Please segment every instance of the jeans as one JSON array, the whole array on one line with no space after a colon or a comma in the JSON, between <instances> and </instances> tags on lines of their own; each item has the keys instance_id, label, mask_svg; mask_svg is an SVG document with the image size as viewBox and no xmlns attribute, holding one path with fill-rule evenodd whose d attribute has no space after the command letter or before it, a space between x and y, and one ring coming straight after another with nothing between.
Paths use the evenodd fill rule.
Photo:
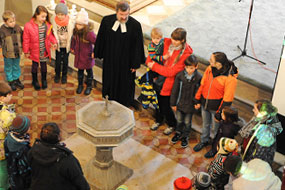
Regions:
<instances>
[{"instance_id":1,"label":"jeans","mask_svg":"<svg viewBox=\"0 0 285 190\"><path fill-rule=\"evenodd\" d=\"M34 61L32 61L32 73L37 73L38 71L38 67L39 63ZM45 62L40 62L41 71L42 73L46 73L47 71L47 63Z\"/></svg>"},{"instance_id":2,"label":"jeans","mask_svg":"<svg viewBox=\"0 0 285 190\"><path fill-rule=\"evenodd\" d=\"M177 110L176 113L177 124L177 128L176 131L180 133L181 135L182 133L182 137L188 137L190 133L192 124L192 115L194 114L190 113L185 113L179 110Z\"/></svg>"},{"instance_id":3,"label":"jeans","mask_svg":"<svg viewBox=\"0 0 285 190\"><path fill-rule=\"evenodd\" d=\"M200 139L201 137L201 143L205 143L209 141L211 129L211 125L212 126L214 127L213 132L214 130L214 136L216 135L218 130L219 124L219 123L214 120L215 111L209 111L204 109L202 105L201 107L203 126L202 133Z\"/></svg>"},{"instance_id":4,"label":"jeans","mask_svg":"<svg viewBox=\"0 0 285 190\"><path fill-rule=\"evenodd\" d=\"M171 127L175 128L176 126L176 119L172 109L171 110L170 103L170 96L162 96L158 94L157 93L159 109L156 109L155 117L156 123L158 123L162 124L165 117L167 123L169 127Z\"/></svg>"},{"instance_id":5,"label":"jeans","mask_svg":"<svg viewBox=\"0 0 285 190\"><path fill-rule=\"evenodd\" d=\"M60 48L60 51L57 51L56 49L56 54L55 71L56 75L60 77L60 76L62 70L62 76L66 76L67 75L68 67L68 61L69 53L66 52L66 48Z\"/></svg>"},{"instance_id":6,"label":"jeans","mask_svg":"<svg viewBox=\"0 0 285 190\"><path fill-rule=\"evenodd\" d=\"M9 82L19 79L19 78L21 74L21 69L19 64L20 62L20 58L4 58L4 73L5 71L7 81Z\"/></svg>"}]
</instances>

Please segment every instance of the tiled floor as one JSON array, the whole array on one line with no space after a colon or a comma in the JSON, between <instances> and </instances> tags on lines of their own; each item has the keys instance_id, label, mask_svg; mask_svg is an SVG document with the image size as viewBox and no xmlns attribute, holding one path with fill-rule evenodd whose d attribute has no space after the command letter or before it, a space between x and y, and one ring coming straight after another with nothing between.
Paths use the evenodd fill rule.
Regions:
<instances>
[{"instance_id":1,"label":"tiled floor","mask_svg":"<svg viewBox=\"0 0 285 190\"><path fill-rule=\"evenodd\" d=\"M77 84L77 80L70 75L68 77L68 83L64 85L60 84L56 84L53 82L54 70L51 66L48 66L48 88L45 90L35 91L31 84L31 61L23 58L21 61L22 74L21 79L25 86L24 90L18 90L13 92L12 102L16 104L16 113L28 116L31 121L30 135L31 135L32 142L39 137L39 133L42 125L47 122L55 122L59 124L62 132L62 138L65 139L71 136L76 130L76 111L91 101L95 100L96 101L102 100L100 89L93 89L93 90L90 96L78 95L75 92ZM151 111L145 110L134 111L136 122L133 139L147 146L173 160L185 166L195 172L205 170L210 161L209 159L204 159L203 156L209 148L198 153L193 152L192 147L198 142L199 136L195 131L191 132L189 147L185 149L181 148L179 143L172 145L170 141L173 135L167 136L163 135L163 130L166 126L162 126L156 131L149 130L149 127L154 123L152 116ZM0 80L5 80L3 58L1 55L0 62Z\"/></svg>"}]
</instances>

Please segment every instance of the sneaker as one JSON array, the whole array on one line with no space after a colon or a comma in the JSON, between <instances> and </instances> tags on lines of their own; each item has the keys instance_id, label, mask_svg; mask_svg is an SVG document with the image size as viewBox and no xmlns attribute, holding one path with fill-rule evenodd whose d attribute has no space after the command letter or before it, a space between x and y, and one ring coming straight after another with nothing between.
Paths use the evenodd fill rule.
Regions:
<instances>
[{"instance_id":1,"label":"sneaker","mask_svg":"<svg viewBox=\"0 0 285 190\"><path fill-rule=\"evenodd\" d=\"M201 142L197 144L193 149L196 153L197 152L204 148L204 147L208 145L208 142L203 143Z\"/></svg>"},{"instance_id":2,"label":"sneaker","mask_svg":"<svg viewBox=\"0 0 285 190\"><path fill-rule=\"evenodd\" d=\"M166 135L170 135L174 130L174 128L172 127L167 127L164 131L163 133Z\"/></svg>"},{"instance_id":3,"label":"sneaker","mask_svg":"<svg viewBox=\"0 0 285 190\"><path fill-rule=\"evenodd\" d=\"M154 131L158 129L161 124L159 123L155 123L149 128Z\"/></svg>"},{"instance_id":4,"label":"sneaker","mask_svg":"<svg viewBox=\"0 0 285 190\"><path fill-rule=\"evenodd\" d=\"M172 143L175 144L176 144L181 137L181 134L176 132L172 139L171 140Z\"/></svg>"},{"instance_id":5,"label":"sneaker","mask_svg":"<svg viewBox=\"0 0 285 190\"><path fill-rule=\"evenodd\" d=\"M214 157L217 152L218 151L214 151L212 148L211 150L207 152L204 156L206 158L210 158Z\"/></svg>"},{"instance_id":6,"label":"sneaker","mask_svg":"<svg viewBox=\"0 0 285 190\"><path fill-rule=\"evenodd\" d=\"M182 138L181 139L181 146L182 148L186 148L188 145L188 137L184 137Z\"/></svg>"}]
</instances>

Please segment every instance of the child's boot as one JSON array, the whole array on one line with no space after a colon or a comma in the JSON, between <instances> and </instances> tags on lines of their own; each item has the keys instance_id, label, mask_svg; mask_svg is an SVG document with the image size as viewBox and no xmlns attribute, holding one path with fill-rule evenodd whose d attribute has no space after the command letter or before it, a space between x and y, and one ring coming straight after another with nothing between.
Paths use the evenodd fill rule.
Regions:
<instances>
[{"instance_id":1,"label":"child's boot","mask_svg":"<svg viewBox=\"0 0 285 190\"><path fill-rule=\"evenodd\" d=\"M83 90L83 79L84 75L83 74L79 74L78 72L78 86L76 92L77 94L81 94L81 93Z\"/></svg>"},{"instance_id":2,"label":"child's boot","mask_svg":"<svg viewBox=\"0 0 285 190\"><path fill-rule=\"evenodd\" d=\"M67 63L63 63L62 68L62 75L61 82L62 84L66 84L67 82L67 78L68 64Z\"/></svg>"},{"instance_id":3,"label":"child's boot","mask_svg":"<svg viewBox=\"0 0 285 190\"><path fill-rule=\"evenodd\" d=\"M14 81L16 86L17 87L21 89L24 89L24 86L19 79L18 79Z\"/></svg>"},{"instance_id":4,"label":"child's boot","mask_svg":"<svg viewBox=\"0 0 285 190\"><path fill-rule=\"evenodd\" d=\"M84 92L85 95L89 95L91 93L92 89L92 84L93 78L87 78L87 86Z\"/></svg>"},{"instance_id":5,"label":"child's boot","mask_svg":"<svg viewBox=\"0 0 285 190\"><path fill-rule=\"evenodd\" d=\"M16 91L16 88L15 81L10 81L9 84L12 90L12 91Z\"/></svg>"},{"instance_id":6,"label":"child's boot","mask_svg":"<svg viewBox=\"0 0 285 190\"><path fill-rule=\"evenodd\" d=\"M60 79L60 73L56 73L54 80L55 83L59 83Z\"/></svg>"},{"instance_id":7,"label":"child's boot","mask_svg":"<svg viewBox=\"0 0 285 190\"><path fill-rule=\"evenodd\" d=\"M46 89L47 87L47 81L46 76L47 78L47 72L43 72L41 73L42 81L42 89Z\"/></svg>"},{"instance_id":8,"label":"child's boot","mask_svg":"<svg viewBox=\"0 0 285 190\"><path fill-rule=\"evenodd\" d=\"M32 73L32 84L35 90L40 90L41 87L40 87L37 76L37 73Z\"/></svg>"}]
</instances>

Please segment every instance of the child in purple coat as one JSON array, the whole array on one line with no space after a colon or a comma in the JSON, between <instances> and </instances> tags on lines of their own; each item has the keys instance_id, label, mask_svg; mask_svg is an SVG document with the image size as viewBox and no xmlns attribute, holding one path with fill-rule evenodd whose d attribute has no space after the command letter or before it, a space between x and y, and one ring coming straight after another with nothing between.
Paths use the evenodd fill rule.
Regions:
<instances>
[{"instance_id":1,"label":"child in purple coat","mask_svg":"<svg viewBox=\"0 0 285 190\"><path fill-rule=\"evenodd\" d=\"M82 10L77 14L76 22L71 43L71 52L75 54L74 65L77 69L78 67L78 87L76 91L77 94L81 94L83 90L83 86L84 70L86 70L87 74L87 86L84 92L85 95L89 95L91 93L92 89L93 74L92 67L94 66L95 62L93 58L94 57L92 54L93 50L93 46L96 40L96 36L92 30L88 22L88 14L84 9L80 9Z\"/></svg>"}]
</instances>

